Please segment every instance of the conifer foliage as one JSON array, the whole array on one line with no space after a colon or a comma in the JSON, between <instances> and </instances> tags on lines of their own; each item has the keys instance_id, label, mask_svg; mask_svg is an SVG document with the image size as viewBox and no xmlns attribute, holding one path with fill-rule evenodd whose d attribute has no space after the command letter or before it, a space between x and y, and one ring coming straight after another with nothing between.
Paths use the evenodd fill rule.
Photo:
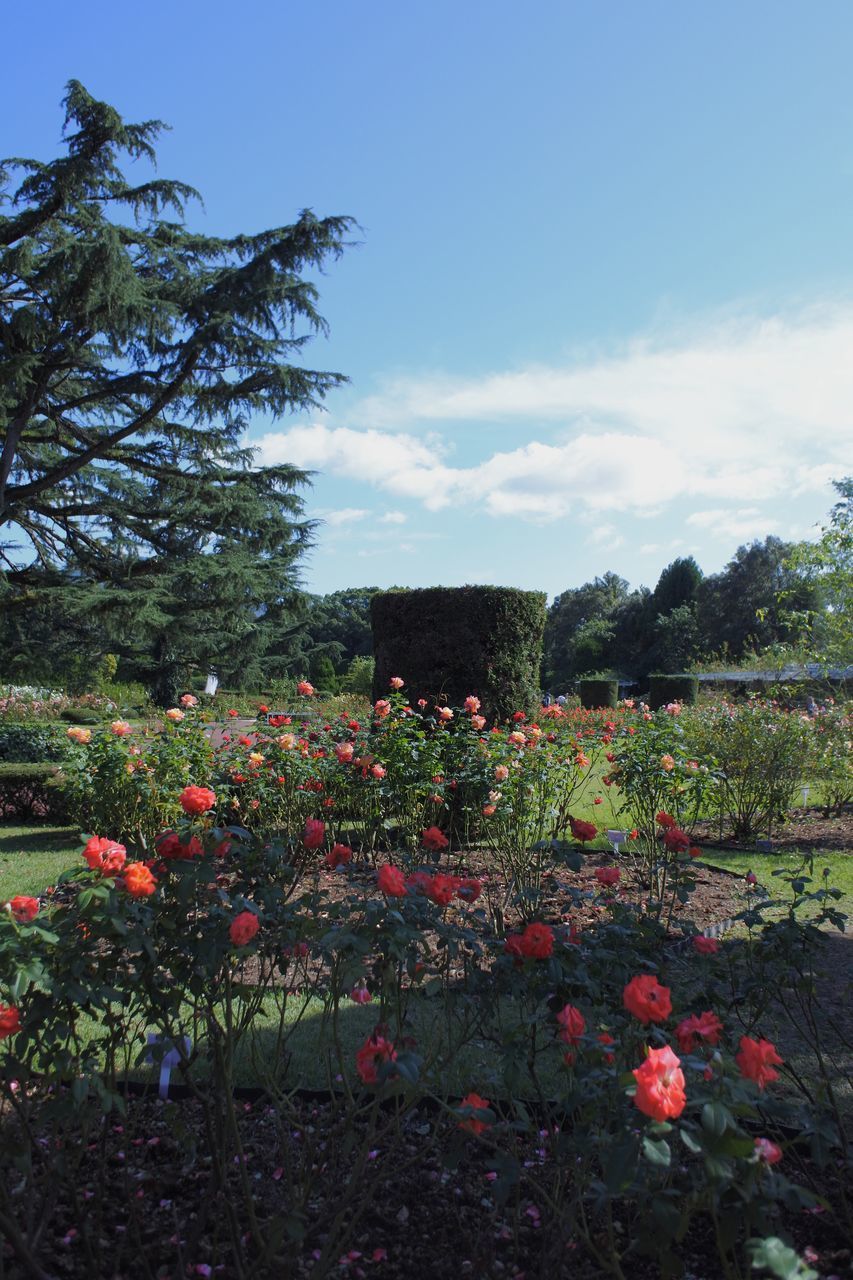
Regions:
<instances>
[{"instance_id":1,"label":"conifer foliage","mask_svg":"<svg viewBox=\"0 0 853 1280\"><path fill-rule=\"evenodd\" d=\"M64 101L66 154L48 162L14 159L0 163L0 518L5 585L36 586L46 571L71 570L77 582L100 583L99 605L116 604L116 593L162 631L173 621L176 565L195 591L228 607L219 586L239 577L235 603L243 611L237 634L267 609L279 607L293 586L295 561L312 535L298 494L306 475L288 464L255 468L243 438L251 414L261 411L273 417L318 405L345 377L304 367L299 360L306 342L325 329L312 276L342 253L354 224L349 217L318 218L306 209L292 225L226 238L201 235L184 223L184 208L197 194L185 183L158 178L154 165L160 121L126 124L114 108L92 98L80 83L71 81ZM144 173L134 186L119 164L132 161Z\"/></svg>"}]
</instances>

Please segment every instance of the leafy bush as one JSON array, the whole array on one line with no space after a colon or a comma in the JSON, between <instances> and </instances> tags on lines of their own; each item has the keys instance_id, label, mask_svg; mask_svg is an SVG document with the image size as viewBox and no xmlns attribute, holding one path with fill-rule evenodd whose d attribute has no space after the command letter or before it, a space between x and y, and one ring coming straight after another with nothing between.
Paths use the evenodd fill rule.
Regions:
<instances>
[{"instance_id":1,"label":"leafy bush","mask_svg":"<svg viewBox=\"0 0 853 1280\"><path fill-rule=\"evenodd\" d=\"M808 777L816 783L819 790L825 814L840 813L845 806L853 802L853 716L845 709L833 705L821 710L811 721L811 740L808 758Z\"/></svg>"},{"instance_id":2,"label":"leafy bush","mask_svg":"<svg viewBox=\"0 0 853 1280\"><path fill-rule=\"evenodd\" d=\"M64 743L54 727L37 721L33 723L0 721L0 761L36 762L57 761L61 759L64 751Z\"/></svg>"},{"instance_id":3,"label":"leafy bush","mask_svg":"<svg viewBox=\"0 0 853 1280\"><path fill-rule=\"evenodd\" d=\"M746 837L768 829L783 818L793 801L807 770L812 732L808 718L782 710L775 704L757 700L735 706L727 703L702 709L684 717L690 748L698 758L714 758L720 774L719 801L721 818L730 820L736 837Z\"/></svg>"},{"instance_id":4,"label":"leafy bush","mask_svg":"<svg viewBox=\"0 0 853 1280\"><path fill-rule=\"evenodd\" d=\"M655 711L670 704L677 703L684 705L693 705L697 702L699 684L698 677L694 675L672 675L654 674L649 676L649 702L650 710Z\"/></svg>"},{"instance_id":5,"label":"leafy bush","mask_svg":"<svg viewBox=\"0 0 853 1280\"><path fill-rule=\"evenodd\" d=\"M375 664L373 699L382 698L392 677L405 674L411 698L460 705L467 695L477 695L488 718L506 719L519 709L530 711L539 701L539 672L545 616L545 594L500 587L467 586L460 588L432 588L420 590L378 592L371 601Z\"/></svg>"}]
</instances>

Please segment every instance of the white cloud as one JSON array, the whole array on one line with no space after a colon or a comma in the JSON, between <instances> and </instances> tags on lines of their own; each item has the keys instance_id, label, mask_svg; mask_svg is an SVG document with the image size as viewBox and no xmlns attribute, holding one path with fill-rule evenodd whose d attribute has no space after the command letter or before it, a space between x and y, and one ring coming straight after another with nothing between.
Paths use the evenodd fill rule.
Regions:
<instances>
[{"instance_id":1,"label":"white cloud","mask_svg":"<svg viewBox=\"0 0 853 1280\"><path fill-rule=\"evenodd\" d=\"M367 426L304 425L265 435L259 442L261 463L285 461L367 482L400 499L417 501L433 512L453 503L475 505L492 516L546 522L572 514L598 517L617 512L652 517L678 498L712 505L694 514L691 523L737 539L758 536L780 526L756 505L825 490L830 480L849 472L853 444L853 307L811 310L791 319L740 319L670 342L635 341L616 357L575 362L564 368L537 367L466 380L441 377L398 379L354 408L348 418ZM451 466L452 441L434 432L437 423L517 424L525 443L489 452L487 439L468 433L468 446L482 445L479 461ZM400 511L382 518L400 524Z\"/></svg>"},{"instance_id":2,"label":"white cloud","mask_svg":"<svg viewBox=\"0 0 853 1280\"><path fill-rule=\"evenodd\" d=\"M402 512L394 510L385 512L380 518L379 523L386 524L402 524L406 522L408 517Z\"/></svg>"},{"instance_id":3,"label":"white cloud","mask_svg":"<svg viewBox=\"0 0 853 1280\"><path fill-rule=\"evenodd\" d=\"M347 524L362 520L370 514L369 509L355 508L344 508L322 514L321 518L329 525L336 526Z\"/></svg>"},{"instance_id":4,"label":"white cloud","mask_svg":"<svg viewBox=\"0 0 853 1280\"><path fill-rule=\"evenodd\" d=\"M708 531L728 542L735 541L743 542L765 537L779 529L779 521L757 507L712 509L693 512L687 518L686 523Z\"/></svg>"}]
</instances>

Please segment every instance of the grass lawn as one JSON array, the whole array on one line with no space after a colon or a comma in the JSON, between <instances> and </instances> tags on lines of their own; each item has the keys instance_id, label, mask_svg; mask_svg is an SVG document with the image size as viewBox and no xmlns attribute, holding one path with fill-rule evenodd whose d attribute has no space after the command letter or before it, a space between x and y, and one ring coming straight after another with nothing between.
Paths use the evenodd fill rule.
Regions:
<instances>
[{"instance_id":1,"label":"grass lawn","mask_svg":"<svg viewBox=\"0 0 853 1280\"><path fill-rule=\"evenodd\" d=\"M844 896L833 905L849 915L853 913L853 853L815 850L813 857L813 869L810 874L807 862L802 852L778 850L768 853L732 851L710 851L703 853L702 862L743 877L751 870L760 883L774 898L790 899L792 891L785 878L773 874L779 870L794 874L803 868L803 876L811 875L811 883L806 886L807 890L814 891L824 887L824 871L827 870L826 887L840 889ZM809 908L804 908L807 914L814 914Z\"/></svg>"},{"instance_id":2,"label":"grass lawn","mask_svg":"<svg viewBox=\"0 0 853 1280\"><path fill-rule=\"evenodd\" d=\"M79 857L79 834L76 828L48 826L43 824L17 825L0 824L0 903L17 894L37 895L50 885L55 884L60 873L75 864Z\"/></svg>"}]
</instances>

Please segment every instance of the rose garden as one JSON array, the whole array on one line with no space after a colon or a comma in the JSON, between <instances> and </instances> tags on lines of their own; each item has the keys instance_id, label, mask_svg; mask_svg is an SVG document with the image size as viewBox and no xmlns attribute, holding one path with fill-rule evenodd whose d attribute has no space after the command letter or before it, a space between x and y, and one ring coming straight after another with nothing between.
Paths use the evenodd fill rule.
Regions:
<instances>
[{"instance_id":1,"label":"rose garden","mask_svg":"<svg viewBox=\"0 0 853 1280\"><path fill-rule=\"evenodd\" d=\"M850 791L849 716L832 706L812 718L770 703L545 708L490 722L474 693L455 706L409 695L404 671L372 705L320 706L304 681L286 711L260 704L251 724L233 708L217 729L191 693L147 724L116 718L67 728L54 781L81 845L53 886L11 894L0 924L4 1271L14 1275L371 1275L417 1270L435 1275L746 1275L755 1267L780 1277L842 1272L851 1217L845 1181L849 1051L823 971L845 922L841 891L815 849L778 866L754 841L785 820L807 781L841 825ZM737 829L757 871L716 871L701 844Z\"/></svg>"}]
</instances>

